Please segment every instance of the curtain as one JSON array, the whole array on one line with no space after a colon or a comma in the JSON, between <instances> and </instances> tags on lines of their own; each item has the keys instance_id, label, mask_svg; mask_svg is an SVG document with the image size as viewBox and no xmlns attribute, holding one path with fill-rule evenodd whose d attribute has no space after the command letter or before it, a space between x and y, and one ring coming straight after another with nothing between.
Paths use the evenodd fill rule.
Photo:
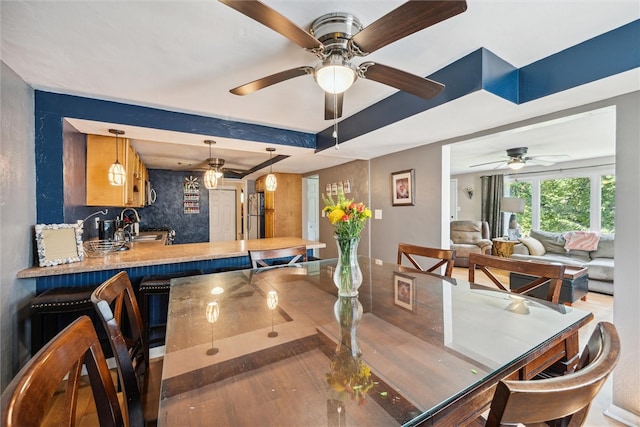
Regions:
<instances>
[{"instance_id":1,"label":"curtain","mask_svg":"<svg viewBox=\"0 0 640 427\"><path fill-rule=\"evenodd\" d=\"M500 201L504 194L503 184L504 182L504 177L501 173L500 175L484 176L481 177L481 221L487 221L489 225L491 238L502 237L503 227L502 214L500 208Z\"/></svg>"}]
</instances>

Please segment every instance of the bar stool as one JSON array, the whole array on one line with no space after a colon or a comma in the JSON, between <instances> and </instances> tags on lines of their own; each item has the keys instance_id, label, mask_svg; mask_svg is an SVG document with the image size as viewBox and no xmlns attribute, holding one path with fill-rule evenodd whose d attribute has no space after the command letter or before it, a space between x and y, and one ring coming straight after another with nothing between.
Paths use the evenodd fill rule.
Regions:
<instances>
[{"instance_id":1,"label":"bar stool","mask_svg":"<svg viewBox=\"0 0 640 427\"><path fill-rule=\"evenodd\" d=\"M83 314L89 315L95 323L95 314L90 295L97 286L83 286L81 287L63 287L46 290L31 300L29 306L31 313L31 354L34 355L47 342L51 339L61 330ZM55 316L55 320L48 320L48 316Z\"/></svg>"},{"instance_id":2,"label":"bar stool","mask_svg":"<svg viewBox=\"0 0 640 427\"><path fill-rule=\"evenodd\" d=\"M157 275L147 275L142 278L138 289L141 302L141 310L143 318L145 339L149 346L152 344L164 345L164 332L159 336L152 337L152 332L156 330L161 330L166 332L166 313L163 318L164 322L151 324L151 298L155 296L162 296L168 302L168 297L170 289L170 280L174 278L202 275L204 273L200 270L186 270L188 271Z\"/></svg>"}]
</instances>

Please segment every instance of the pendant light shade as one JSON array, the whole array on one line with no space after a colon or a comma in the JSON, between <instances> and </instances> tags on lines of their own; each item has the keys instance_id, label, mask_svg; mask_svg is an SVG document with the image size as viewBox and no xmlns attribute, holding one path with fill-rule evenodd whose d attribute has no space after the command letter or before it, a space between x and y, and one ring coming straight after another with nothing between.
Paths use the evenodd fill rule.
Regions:
<instances>
[{"instance_id":1,"label":"pendant light shade","mask_svg":"<svg viewBox=\"0 0 640 427\"><path fill-rule=\"evenodd\" d=\"M209 164L209 169L205 173L203 179L205 188L209 190L217 188L218 180L219 176L218 175L218 171ZM211 145L216 143L212 140L206 140L203 142L209 146L209 157L211 160Z\"/></svg>"},{"instance_id":2,"label":"pendant light shade","mask_svg":"<svg viewBox=\"0 0 640 427\"><path fill-rule=\"evenodd\" d=\"M110 185L117 186L124 186L126 179L126 172L124 166L119 162L118 155L119 148L118 141L118 135L123 135L125 131L113 129L109 129L109 132L115 135L116 143L116 159L114 163L109 167L108 174L108 180Z\"/></svg>"},{"instance_id":3,"label":"pendant light shade","mask_svg":"<svg viewBox=\"0 0 640 427\"><path fill-rule=\"evenodd\" d=\"M272 154L275 150L276 149L271 147L266 149L270 154L270 172L267 176L265 182L265 184L266 190L272 192L276 190L277 186L277 179L275 175L272 171Z\"/></svg>"},{"instance_id":4,"label":"pendant light shade","mask_svg":"<svg viewBox=\"0 0 640 427\"><path fill-rule=\"evenodd\" d=\"M217 183L218 179L216 175L216 171L213 169L209 169L205 172L203 180L204 180L204 187L210 190L217 188Z\"/></svg>"}]
</instances>

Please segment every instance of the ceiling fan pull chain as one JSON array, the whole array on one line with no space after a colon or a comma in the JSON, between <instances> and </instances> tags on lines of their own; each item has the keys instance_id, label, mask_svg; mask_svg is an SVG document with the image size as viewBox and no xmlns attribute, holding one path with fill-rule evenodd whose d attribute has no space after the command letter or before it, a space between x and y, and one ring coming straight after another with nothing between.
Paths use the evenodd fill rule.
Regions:
<instances>
[{"instance_id":1,"label":"ceiling fan pull chain","mask_svg":"<svg viewBox=\"0 0 640 427\"><path fill-rule=\"evenodd\" d=\"M333 100L334 104L334 129L332 135L334 137L335 141L335 147L334 147L337 151L339 148L338 135L337 108L337 101L338 95L334 94Z\"/></svg>"}]
</instances>

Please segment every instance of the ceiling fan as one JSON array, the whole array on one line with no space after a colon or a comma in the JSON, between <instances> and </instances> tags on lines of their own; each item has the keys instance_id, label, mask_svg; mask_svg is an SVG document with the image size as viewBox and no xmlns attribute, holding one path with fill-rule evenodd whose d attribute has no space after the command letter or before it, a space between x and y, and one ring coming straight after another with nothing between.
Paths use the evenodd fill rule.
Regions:
<instances>
[{"instance_id":1,"label":"ceiling fan","mask_svg":"<svg viewBox=\"0 0 640 427\"><path fill-rule=\"evenodd\" d=\"M493 169L498 169L506 166L507 167L513 170L518 170L524 167L527 163L536 165L547 166L553 165L557 162L550 159L566 158L570 158L570 156L565 154L559 155L526 156L529 147L518 147L505 150L507 155L501 160L472 165L469 167L476 167L494 164L499 164Z\"/></svg>"},{"instance_id":2,"label":"ceiling fan","mask_svg":"<svg viewBox=\"0 0 640 427\"><path fill-rule=\"evenodd\" d=\"M211 146L215 144L216 142L212 140L205 140L204 143L209 146L209 158L206 159L200 162L195 163L191 161L178 161L178 170L201 171L205 171L210 169L214 170L217 178L222 178L225 174L232 175L229 177L238 177L240 178L249 173L250 171L244 169L225 167L225 159L211 156Z\"/></svg>"},{"instance_id":3,"label":"ceiling fan","mask_svg":"<svg viewBox=\"0 0 640 427\"><path fill-rule=\"evenodd\" d=\"M379 82L425 99L431 99L443 90L443 84L392 67L369 61L356 66L349 61L354 57L363 57L387 45L432 25L436 24L465 11L467 7L465 0L430 1L418 0L408 1L365 28L354 15L342 12L326 14L315 20L307 32L273 9L257 0L246 1L218 0L224 4L274 30L319 58L321 62L315 66L301 66L270 75L232 89L231 94L246 95L280 82L300 76L311 75L325 92L325 120L334 120L342 116L343 94L355 81L358 77Z\"/></svg>"},{"instance_id":4,"label":"ceiling fan","mask_svg":"<svg viewBox=\"0 0 640 427\"><path fill-rule=\"evenodd\" d=\"M195 163L188 161L178 161L178 170L200 171L204 171L210 168L215 169L218 173L219 178L226 173L233 175L243 175L249 172L248 170L237 168L223 167L225 163L225 159L219 158L208 158L200 162Z\"/></svg>"}]
</instances>

